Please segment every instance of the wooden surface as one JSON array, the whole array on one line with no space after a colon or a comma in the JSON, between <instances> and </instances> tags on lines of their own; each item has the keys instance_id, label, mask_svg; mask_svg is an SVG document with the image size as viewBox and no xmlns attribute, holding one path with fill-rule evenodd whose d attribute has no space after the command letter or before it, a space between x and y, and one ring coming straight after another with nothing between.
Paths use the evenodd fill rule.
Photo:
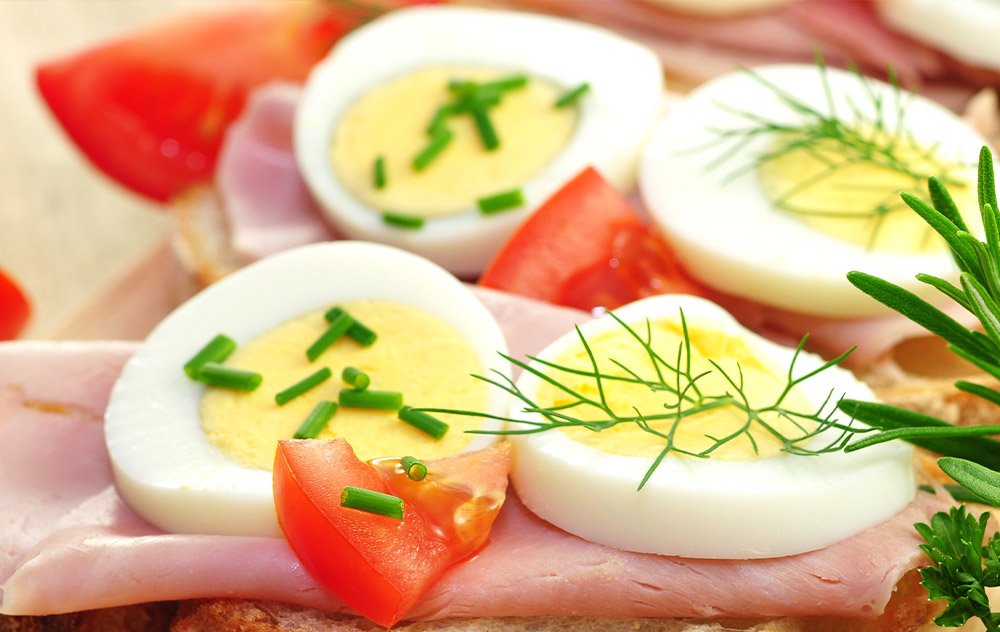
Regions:
<instances>
[{"instance_id":1,"label":"wooden surface","mask_svg":"<svg viewBox=\"0 0 1000 632\"><path fill-rule=\"evenodd\" d=\"M123 279L156 300L168 279L162 274L153 274L145 284L134 280L134 269L145 265L147 270L158 273L167 260L161 248L168 230L168 218L156 205L130 193L94 170L62 132L35 91L33 72L39 62L69 54L168 12L206 4L204 0L0 0L0 217L0 267L18 280L30 297L36 310L25 337L42 338L70 335L81 309L98 318L102 307L93 298L109 291L119 291ZM123 319L123 314L108 313L109 322Z\"/></svg>"}]
</instances>

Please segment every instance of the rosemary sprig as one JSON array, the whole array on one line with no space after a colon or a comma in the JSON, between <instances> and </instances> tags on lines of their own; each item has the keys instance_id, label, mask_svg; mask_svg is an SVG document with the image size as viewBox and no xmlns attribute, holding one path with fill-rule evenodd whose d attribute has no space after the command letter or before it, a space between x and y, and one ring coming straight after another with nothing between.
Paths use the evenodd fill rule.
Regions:
<instances>
[{"instance_id":1,"label":"rosemary sprig","mask_svg":"<svg viewBox=\"0 0 1000 632\"><path fill-rule=\"evenodd\" d=\"M861 290L943 338L951 350L995 378L1000 378L1000 219L992 157L987 146L980 152L977 195L986 239L985 243L970 234L943 182L930 178L931 205L916 197L904 194L902 199L945 239L961 272L959 287L944 279L928 275L917 276L976 316L983 331L966 329L937 308L892 283L853 271L847 278ZM983 547L988 514L982 514L978 520L967 514L964 505L948 513L938 512L928 524L915 525L927 544L920 546L936 565L919 571L932 599L948 600L947 609L934 621L942 626L956 627L977 616L988 630L1000 631L1000 614L992 613L984 588L1000 585L1000 535L994 534ZM900 437L944 456L937 461L942 470L978 499L996 505L1000 500L1000 442L981 435L998 433L999 426L962 428L928 416L888 406L843 401L839 408L882 428L882 432L847 446L852 451L889 437ZM958 380L955 387L994 404L1000 404L1000 389Z\"/></svg>"},{"instance_id":2,"label":"rosemary sprig","mask_svg":"<svg viewBox=\"0 0 1000 632\"><path fill-rule=\"evenodd\" d=\"M519 368L553 387L566 397L566 403L544 406L508 377L476 377L514 396L522 403L521 416L504 417L460 410L423 408L428 412L475 416L508 422L505 430L471 430L466 432L482 434L521 435L578 427L597 433L622 424L631 424L652 436L661 447L638 485L640 490L663 460L671 453L698 458L708 458L725 445L742 438L758 453L758 436L774 436L785 453L811 455L841 451L855 434L869 429L841 423L835 416L836 402L833 390L814 410L802 411L786 405L789 394L804 382L840 363L851 351L802 374L796 366L806 340L802 340L792 357L780 392L764 406L753 406L745 390L743 370L738 361L734 371L709 358L710 368L696 372L692 365L692 343L685 316L680 310L681 339L671 360L663 356L654 344L651 324L647 320L644 335L609 311L629 337L638 343L650 367L649 377L642 377L638 369L610 359L625 375L613 374L601 369L589 342L580 329L576 330L579 341L589 360L590 368L580 369L531 356L525 361L506 355L502 356ZM738 411L740 422L725 436L707 436L708 446L693 450L679 443L677 433L685 421L700 413L722 408ZM643 412L635 408L626 412L614 411L606 396L606 386L610 381L631 384L658 394L662 402L660 413ZM561 375L582 376L596 394L592 396L568 385ZM720 391L707 389L707 378L711 373L721 378L725 388ZM817 446L811 441L819 437L830 439ZM780 429L777 420L790 427L792 431Z\"/></svg>"},{"instance_id":3,"label":"rosemary sprig","mask_svg":"<svg viewBox=\"0 0 1000 632\"><path fill-rule=\"evenodd\" d=\"M847 105L852 119L849 123L837 111L826 67L818 50L815 59L825 97L825 110L814 106L748 67L741 70L773 94L776 100L798 116L798 120L788 122L772 119L753 111L718 102L716 107L741 119L746 123L729 129L710 128L717 138L695 150L721 146L720 154L708 164L710 169L718 168L758 137L768 138L773 144L749 163L730 172L725 180L729 181L781 159L795 152L804 152L823 166L818 171L783 191L772 201L774 206L788 213L802 217L834 217L866 220L868 233L867 248L874 248L888 216L906 212L907 205L899 201L898 191L902 189L921 190L929 177L952 186L964 186L964 181L955 174L969 166L943 160L938 155L936 145L922 147L903 124L912 96L905 97L890 68L891 100L875 87L874 80L866 77L852 64L850 68L862 86L867 103L862 105L848 98ZM796 195L827 183L838 190L866 191L872 195L870 205L862 208L825 208L804 206L793 201ZM857 165L873 165L903 179L882 183L839 181L845 170ZM928 191L923 195L932 200L936 192Z\"/></svg>"}]
</instances>

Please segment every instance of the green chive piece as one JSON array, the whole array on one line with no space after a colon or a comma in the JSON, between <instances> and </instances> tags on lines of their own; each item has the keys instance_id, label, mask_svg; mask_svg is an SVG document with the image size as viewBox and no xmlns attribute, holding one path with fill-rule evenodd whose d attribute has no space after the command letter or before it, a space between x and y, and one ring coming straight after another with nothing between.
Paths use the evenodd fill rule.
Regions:
<instances>
[{"instance_id":1,"label":"green chive piece","mask_svg":"<svg viewBox=\"0 0 1000 632\"><path fill-rule=\"evenodd\" d=\"M354 323L353 319L346 312L339 315L331 321L327 330L306 350L306 355L310 363L314 361L346 332Z\"/></svg>"},{"instance_id":2,"label":"green chive piece","mask_svg":"<svg viewBox=\"0 0 1000 632\"><path fill-rule=\"evenodd\" d=\"M294 439L314 439L326 426L338 408L337 403L327 400L322 400L317 403L309 414L293 435Z\"/></svg>"},{"instance_id":3,"label":"green chive piece","mask_svg":"<svg viewBox=\"0 0 1000 632\"><path fill-rule=\"evenodd\" d=\"M348 366L343 369L342 374L343 381L357 390L363 390L367 389L370 383L370 378L367 373L355 367Z\"/></svg>"},{"instance_id":4,"label":"green chive piece","mask_svg":"<svg viewBox=\"0 0 1000 632\"><path fill-rule=\"evenodd\" d=\"M352 317L353 325L347 330L346 335L365 347L370 346L374 343L377 338L377 334L363 324ZM325 313L325 319L331 323L341 314L347 314L341 307L333 307Z\"/></svg>"},{"instance_id":5,"label":"green chive piece","mask_svg":"<svg viewBox=\"0 0 1000 632\"><path fill-rule=\"evenodd\" d=\"M471 112L482 142L484 147L488 151L493 151L499 148L500 143L495 129L489 116L487 109L481 105L477 105L472 108Z\"/></svg>"},{"instance_id":6,"label":"green chive piece","mask_svg":"<svg viewBox=\"0 0 1000 632\"><path fill-rule=\"evenodd\" d=\"M374 185L376 189L383 189L387 185L385 166L385 160L384 156L378 156L375 160L373 170Z\"/></svg>"},{"instance_id":7,"label":"green chive piece","mask_svg":"<svg viewBox=\"0 0 1000 632\"><path fill-rule=\"evenodd\" d=\"M427 467L415 457L411 456L404 456L401 460L401 464L408 478L415 481L423 481L427 474Z\"/></svg>"},{"instance_id":8,"label":"green chive piece","mask_svg":"<svg viewBox=\"0 0 1000 632\"><path fill-rule=\"evenodd\" d=\"M227 366L214 362L207 362L202 365L195 378L197 380L212 386L220 387L249 392L255 390L261 383L263 378L260 374Z\"/></svg>"},{"instance_id":9,"label":"green chive piece","mask_svg":"<svg viewBox=\"0 0 1000 632\"><path fill-rule=\"evenodd\" d=\"M399 409L398 415L399 419L436 439L440 440L446 434L449 429L448 424L426 413L414 409L408 406L404 406Z\"/></svg>"},{"instance_id":10,"label":"green chive piece","mask_svg":"<svg viewBox=\"0 0 1000 632\"><path fill-rule=\"evenodd\" d=\"M404 403L402 393L394 391L372 390L341 389L339 393L339 402L342 407L360 408L395 411L400 409Z\"/></svg>"},{"instance_id":11,"label":"green chive piece","mask_svg":"<svg viewBox=\"0 0 1000 632\"><path fill-rule=\"evenodd\" d=\"M482 214L491 214L503 211L524 205L524 200L523 195L520 189L503 192L495 195L482 198L476 201Z\"/></svg>"},{"instance_id":12,"label":"green chive piece","mask_svg":"<svg viewBox=\"0 0 1000 632\"><path fill-rule=\"evenodd\" d=\"M221 363L230 355L237 345L232 339L223 334L218 334L195 354L183 367L188 376L197 380L197 374L205 363L210 362Z\"/></svg>"},{"instance_id":13,"label":"green chive piece","mask_svg":"<svg viewBox=\"0 0 1000 632\"><path fill-rule=\"evenodd\" d=\"M403 499L398 497L366 489L349 486L345 486L341 496L341 507L355 509L399 520L403 520Z\"/></svg>"},{"instance_id":14,"label":"green chive piece","mask_svg":"<svg viewBox=\"0 0 1000 632\"><path fill-rule=\"evenodd\" d=\"M560 108L566 108L576 103L585 93L589 91L590 87L589 83L585 82L578 86L562 94L555 102L555 107Z\"/></svg>"},{"instance_id":15,"label":"green chive piece","mask_svg":"<svg viewBox=\"0 0 1000 632\"><path fill-rule=\"evenodd\" d=\"M450 104L446 104L437 109L430 123L426 129L427 134L433 137L434 136L444 129L444 125L448 118L454 114L454 106Z\"/></svg>"},{"instance_id":16,"label":"green chive piece","mask_svg":"<svg viewBox=\"0 0 1000 632\"><path fill-rule=\"evenodd\" d=\"M496 90L505 91L522 88L526 86L528 82L528 77L523 74L512 75L493 81L484 83L479 85L479 90Z\"/></svg>"},{"instance_id":17,"label":"green chive piece","mask_svg":"<svg viewBox=\"0 0 1000 632\"><path fill-rule=\"evenodd\" d=\"M451 141L453 137L453 133L447 128L441 127L435 131L427 146L413 159L412 164L414 170L420 171L427 167L445 148Z\"/></svg>"},{"instance_id":18,"label":"green chive piece","mask_svg":"<svg viewBox=\"0 0 1000 632\"><path fill-rule=\"evenodd\" d=\"M307 377L276 394L275 399L277 405L282 406L313 388L331 377L332 373L328 367L324 367Z\"/></svg>"},{"instance_id":19,"label":"green chive piece","mask_svg":"<svg viewBox=\"0 0 1000 632\"><path fill-rule=\"evenodd\" d=\"M386 211L382 215L384 223L401 228L414 230L422 228L425 222L423 217Z\"/></svg>"}]
</instances>

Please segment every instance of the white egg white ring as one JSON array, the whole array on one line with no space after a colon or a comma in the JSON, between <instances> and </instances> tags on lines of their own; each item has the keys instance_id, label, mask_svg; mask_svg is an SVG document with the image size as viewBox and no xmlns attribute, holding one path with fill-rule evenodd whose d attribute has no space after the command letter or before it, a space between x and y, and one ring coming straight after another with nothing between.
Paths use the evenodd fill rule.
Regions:
<instances>
[{"instance_id":1,"label":"white egg white ring","mask_svg":"<svg viewBox=\"0 0 1000 632\"><path fill-rule=\"evenodd\" d=\"M281 536L272 496L272 472L241 465L208 442L201 427L199 407L204 385L189 379L181 367L217 333L226 333L240 345L299 315L343 300L380 299L409 305L444 319L472 344L484 370L509 375L509 365L497 352L506 352L506 343L494 318L463 284L440 267L418 256L387 246L361 242L339 241L303 246L257 262L210 286L175 310L157 326L125 367L112 392L105 419L105 435L117 487L128 504L151 523L168 532L236 535ZM501 415L508 409L507 395L491 388L487 411ZM484 448L496 439L490 435L476 435L466 449ZM489 420L482 427L495 428L500 424Z\"/></svg>"},{"instance_id":2,"label":"white egg white ring","mask_svg":"<svg viewBox=\"0 0 1000 632\"><path fill-rule=\"evenodd\" d=\"M514 229L543 202L589 164L622 191L633 187L639 147L657 116L664 87L659 59L649 49L599 28L554 17L454 6L422 6L393 12L345 37L309 76L296 117L294 135L296 157L307 184L336 228L349 237L388 243L421 254L460 276L477 276ZM337 122L357 99L369 90L396 77L428 66L448 64L489 67L539 77L569 89L587 81L591 88L579 102L580 114L576 130L566 146L538 175L523 184L524 206L511 211L486 216L471 208L468 212L428 220L419 231L386 226L380 212L361 203L340 184L329 165L328 147Z\"/></svg>"},{"instance_id":3,"label":"white egg white ring","mask_svg":"<svg viewBox=\"0 0 1000 632\"><path fill-rule=\"evenodd\" d=\"M794 124L800 117L778 101L772 91L744 72L733 72L706 83L674 106L654 128L640 161L640 189L643 201L688 270L704 283L729 294L801 313L833 317L862 317L888 313L888 309L853 287L845 278L848 271L859 270L896 283L928 299L940 302L942 294L913 278L918 271L957 281L957 269L948 252L908 255L872 251L825 234L774 208L763 193L754 169L727 181L732 172L752 164L774 139L762 133L715 169L708 167L731 143L704 148L719 138L713 130L730 130L750 126L746 120L726 110L719 104L756 113L765 119ZM985 140L948 109L926 99L907 93L897 94L890 85L871 80L871 88L884 97L888 129L895 130L895 109L901 98L906 105L905 128L926 148L940 142L939 156L970 166L963 174L975 186L975 165ZM752 70L823 112L828 111L819 73L814 65L777 65ZM854 120L848 99L865 109L871 102L856 74L829 68L826 72L834 94L837 116L846 121ZM978 209L963 209L974 232Z\"/></svg>"},{"instance_id":4,"label":"white egg white ring","mask_svg":"<svg viewBox=\"0 0 1000 632\"><path fill-rule=\"evenodd\" d=\"M997 34L1000 30L1000 4L992 0L880 0L874 4L881 15L890 26L916 39L930 44L952 55L963 62L1000 71L1000 47L997 43Z\"/></svg>"},{"instance_id":5,"label":"white egg white ring","mask_svg":"<svg viewBox=\"0 0 1000 632\"><path fill-rule=\"evenodd\" d=\"M913 499L916 490L912 447L898 442L850 453L836 452L815 456L784 455L755 462L666 457L640 492L636 490L652 459L609 454L570 439L559 430L515 436L516 456L511 476L520 499L538 516L585 539L627 550L695 558L745 559L785 556L821 548L889 518ZM772 343L743 328L728 313L709 301L688 296L664 295L641 300L614 311L625 322L641 327L646 319L677 319L682 308L688 323L710 324L719 331L737 333L781 367L789 366L794 350ZM840 397L872 400L871 390L845 370L834 367L799 387L817 409L834 388L834 401ZM551 361L580 342L575 331L550 344L538 357ZM580 328L586 338L621 327L612 318L604 317ZM796 361L796 377L823 364L819 357L803 352ZM532 398L542 381L527 372L518 381L518 387ZM811 445L827 445L834 437L820 434ZM538 417L515 411L513 417L538 421Z\"/></svg>"}]
</instances>

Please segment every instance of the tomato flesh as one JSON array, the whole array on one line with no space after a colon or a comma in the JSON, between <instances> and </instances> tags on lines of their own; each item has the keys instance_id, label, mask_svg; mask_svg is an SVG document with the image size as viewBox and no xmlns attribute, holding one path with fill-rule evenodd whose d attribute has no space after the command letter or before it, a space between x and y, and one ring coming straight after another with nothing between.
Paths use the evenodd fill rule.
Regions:
<instances>
[{"instance_id":1,"label":"tomato flesh","mask_svg":"<svg viewBox=\"0 0 1000 632\"><path fill-rule=\"evenodd\" d=\"M704 295L706 290L683 271L665 242L646 225L624 195L608 183L592 168L587 168L570 181L525 221L493 259L480 279L479 284L553 303L589 310L599 307L612 308L652 294L674 292Z\"/></svg>"},{"instance_id":2,"label":"tomato flesh","mask_svg":"<svg viewBox=\"0 0 1000 632\"><path fill-rule=\"evenodd\" d=\"M81 53L41 65L35 73L39 91L60 124L92 163L112 178L135 192L164 202L191 185L211 180L225 130L242 110L251 89L275 79L303 81L310 70L342 35L372 16L351 3L291 1L244 2L185 13ZM404 0L387 0L381 4L388 7L415 2Z\"/></svg>"},{"instance_id":3,"label":"tomato flesh","mask_svg":"<svg viewBox=\"0 0 1000 632\"><path fill-rule=\"evenodd\" d=\"M289 440L279 442L274 469L274 493L279 522L288 541L308 571L344 603L381 626L390 627L400 620L448 567L478 549L484 543L505 496L510 457L508 449L499 447L428 462L428 478L419 482L410 481L398 466L398 459L365 463L358 460L349 444L341 438L329 441ZM339 506L341 491L348 485L396 495L404 499L404 518L399 520Z\"/></svg>"},{"instance_id":4,"label":"tomato flesh","mask_svg":"<svg viewBox=\"0 0 1000 632\"><path fill-rule=\"evenodd\" d=\"M26 326L30 317L31 307L27 297L14 280L0 270L0 340L9 340L17 338Z\"/></svg>"}]
</instances>

